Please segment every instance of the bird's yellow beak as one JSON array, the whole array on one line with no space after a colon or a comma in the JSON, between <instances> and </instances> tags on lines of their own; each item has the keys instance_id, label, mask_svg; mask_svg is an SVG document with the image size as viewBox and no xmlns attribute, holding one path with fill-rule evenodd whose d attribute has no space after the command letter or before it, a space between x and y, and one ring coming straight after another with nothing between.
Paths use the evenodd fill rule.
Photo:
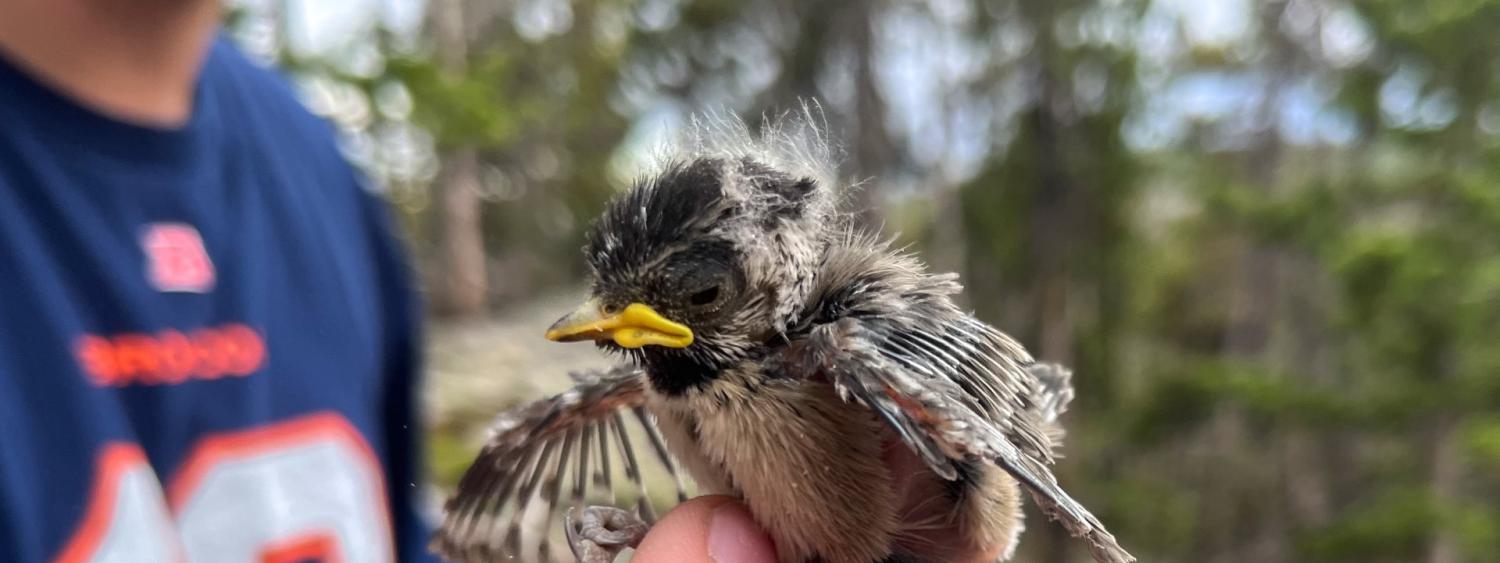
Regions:
<instances>
[{"instance_id":1,"label":"bird's yellow beak","mask_svg":"<svg viewBox=\"0 0 1500 563\"><path fill-rule=\"evenodd\" d=\"M611 340L624 348L638 348L649 345L654 345L675 348L685 348L693 342L693 333L688 327L664 318L649 306L634 302L615 314L606 315L597 300L591 299L573 312L554 323L546 333L546 338L553 341L564 342L587 340Z\"/></svg>"}]
</instances>

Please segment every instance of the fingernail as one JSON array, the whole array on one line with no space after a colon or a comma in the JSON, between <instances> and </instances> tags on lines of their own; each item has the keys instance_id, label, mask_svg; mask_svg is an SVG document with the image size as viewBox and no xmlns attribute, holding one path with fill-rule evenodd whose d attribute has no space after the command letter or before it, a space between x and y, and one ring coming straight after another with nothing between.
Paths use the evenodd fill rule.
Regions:
<instances>
[{"instance_id":1,"label":"fingernail","mask_svg":"<svg viewBox=\"0 0 1500 563\"><path fill-rule=\"evenodd\" d=\"M714 509L708 537L708 551L713 560L718 563L773 563L777 560L774 548L768 536L760 529L748 512L737 504L729 503Z\"/></svg>"}]
</instances>

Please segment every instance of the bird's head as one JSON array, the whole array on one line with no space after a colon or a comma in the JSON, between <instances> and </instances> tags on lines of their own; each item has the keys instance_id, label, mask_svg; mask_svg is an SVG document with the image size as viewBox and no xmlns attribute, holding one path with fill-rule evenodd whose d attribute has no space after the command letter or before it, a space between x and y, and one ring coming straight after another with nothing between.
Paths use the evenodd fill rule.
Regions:
<instances>
[{"instance_id":1,"label":"bird's head","mask_svg":"<svg viewBox=\"0 0 1500 563\"><path fill-rule=\"evenodd\" d=\"M831 179L756 143L743 152L708 151L669 163L611 202L590 230L585 250L592 274L591 296L582 306L550 327L546 336L553 341L594 340L607 349L622 350L649 365L654 364L694 381L748 358L797 318L836 222L831 195L823 184Z\"/></svg>"}]
</instances>

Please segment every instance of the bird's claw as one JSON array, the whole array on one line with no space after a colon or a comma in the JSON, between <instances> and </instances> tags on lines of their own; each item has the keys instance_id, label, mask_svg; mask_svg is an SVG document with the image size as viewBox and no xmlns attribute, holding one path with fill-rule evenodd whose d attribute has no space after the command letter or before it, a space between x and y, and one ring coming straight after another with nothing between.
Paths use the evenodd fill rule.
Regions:
<instances>
[{"instance_id":1,"label":"bird's claw","mask_svg":"<svg viewBox=\"0 0 1500 563\"><path fill-rule=\"evenodd\" d=\"M581 517L575 519L575 509L570 509L566 515L564 528L567 540L576 559L582 563L611 563L619 552L628 547L635 548L649 529L649 525L633 512L610 506L591 506L583 509Z\"/></svg>"}]
</instances>

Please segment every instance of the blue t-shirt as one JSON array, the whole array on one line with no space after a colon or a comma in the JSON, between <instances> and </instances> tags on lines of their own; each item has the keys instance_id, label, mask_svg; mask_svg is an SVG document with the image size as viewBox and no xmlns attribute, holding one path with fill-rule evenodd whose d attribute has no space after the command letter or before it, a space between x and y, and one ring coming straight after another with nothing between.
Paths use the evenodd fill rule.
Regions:
<instances>
[{"instance_id":1,"label":"blue t-shirt","mask_svg":"<svg viewBox=\"0 0 1500 563\"><path fill-rule=\"evenodd\" d=\"M418 311L385 209L338 151L330 127L304 110L281 81L221 40L212 47L196 87L193 115L180 129L157 129L120 122L82 107L0 57L0 561L267 561L424 559L425 527L419 515L415 399Z\"/></svg>"}]
</instances>

